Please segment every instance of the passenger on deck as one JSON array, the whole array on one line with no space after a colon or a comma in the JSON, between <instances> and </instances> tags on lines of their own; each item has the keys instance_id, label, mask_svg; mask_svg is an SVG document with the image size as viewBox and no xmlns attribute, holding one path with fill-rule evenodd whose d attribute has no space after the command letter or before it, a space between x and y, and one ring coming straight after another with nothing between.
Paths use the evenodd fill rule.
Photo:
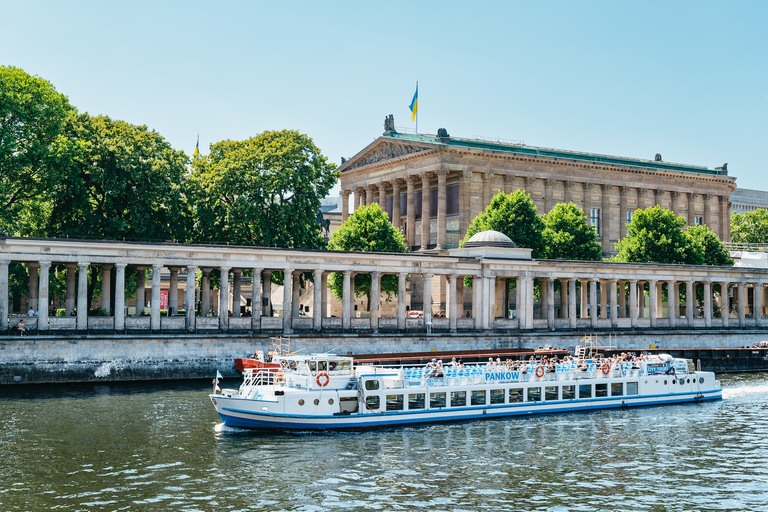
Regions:
<instances>
[{"instance_id":1,"label":"passenger on deck","mask_svg":"<svg viewBox=\"0 0 768 512\"><path fill-rule=\"evenodd\" d=\"M458 362L458 369L460 370L464 370L465 366L463 362L464 361L460 359Z\"/></svg>"},{"instance_id":2,"label":"passenger on deck","mask_svg":"<svg viewBox=\"0 0 768 512\"><path fill-rule=\"evenodd\" d=\"M450 364L452 368L456 368L458 365L457 361L455 357L453 357Z\"/></svg>"},{"instance_id":3,"label":"passenger on deck","mask_svg":"<svg viewBox=\"0 0 768 512\"><path fill-rule=\"evenodd\" d=\"M496 364L492 357L490 357L487 364L486 365L486 369L489 370L494 370L496 366Z\"/></svg>"},{"instance_id":4,"label":"passenger on deck","mask_svg":"<svg viewBox=\"0 0 768 512\"><path fill-rule=\"evenodd\" d=\"M425 378L433 378L436 376L437 372L437 360L433 357L432 361L428 362L426 366L427 374L426 372Z\"/></svg>"}]
</instances>

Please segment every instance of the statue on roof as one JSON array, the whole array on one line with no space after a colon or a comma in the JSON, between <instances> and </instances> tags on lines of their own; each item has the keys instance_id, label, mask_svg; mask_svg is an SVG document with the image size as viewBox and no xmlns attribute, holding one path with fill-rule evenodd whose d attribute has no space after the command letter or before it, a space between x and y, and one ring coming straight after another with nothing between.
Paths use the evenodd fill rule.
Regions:
<instances>
[{"instance_id":1,"label":"statue on roof","mask_svg":"<svg viewBox=\"0 0 768 512\"><path fill-rule=\"evenodd\" d=\"M658 162L662 162L662 157L660 153L657 153L655 156L655 161Z\"/></svg>"},{"instance_id":2,"label":"statue on roof","mask_svg":"<svg viewBox=\"0 0 768 512\"><path fill-rule=\"evenodd\" d=\"M391 113L389 116L385 117L384 126L384 131L387 132L396 132L395 128L394 117Z\"/></svg>"}]
</instances>

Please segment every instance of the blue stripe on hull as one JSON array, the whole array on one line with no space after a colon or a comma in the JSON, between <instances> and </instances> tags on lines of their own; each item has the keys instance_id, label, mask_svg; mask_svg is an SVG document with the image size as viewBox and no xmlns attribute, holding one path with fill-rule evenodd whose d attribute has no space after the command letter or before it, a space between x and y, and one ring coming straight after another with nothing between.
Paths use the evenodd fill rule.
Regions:
<instances>
[{"instance_id":1,"label":"blue stripe on hull","mask_svg":"<svg viewBox=\"0 0 768 512\"><path fill-rule=\"evenodd\" d=\"M722 394L720 390L698 397L682 398L678 397L668 400L641 401L643 397L632 399L623 398L623 403L611 404L600 403L592 405L582 403L571 407L556 407L564 402L554 403L548 408L543 404L534 406L543 410L522 410L519 406L490 414L480 412L460 415L450 414L447 410L444 415L428 418L423 414L415 418L394 417L385 415L358 415L342 416L333 419L334 423L321 426L315 421L303 421L297 422L281 420L279 416L272 416L260 413L245 413L255 416L254 418L244 418L219 412L219 416L226 426L249 429L266 430L295 430L299 431L322 430L351 430L452 422L471 421L479 419L502 419L517 416L524 416L578 412L589 412L594 410L678 404L722 399ZM358 421L358 418L364 418L370 421ZM425 413L438 413L428 409ZM259 419L260 416L271 419Z\"/></svg>"}]
</instances>

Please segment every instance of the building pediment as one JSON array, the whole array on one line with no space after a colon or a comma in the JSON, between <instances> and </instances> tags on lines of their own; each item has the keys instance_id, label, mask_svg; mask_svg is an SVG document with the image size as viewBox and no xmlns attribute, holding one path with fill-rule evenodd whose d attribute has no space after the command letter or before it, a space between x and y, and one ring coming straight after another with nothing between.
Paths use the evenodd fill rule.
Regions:
<instances>
[{"instance_id":1,"label":"building pediment","mask_svg":"<svg viewBox=\"0 0 768 512\"><path fill-rule=\"evenodd\" d=\"M422 152L434 149L428 145L424 145L407 142L402 142L394 140L388 140L384 138L379 138L362 151L346 162L340 168L342 172L366 166L399 158L408 155Z\"/></svg>"}]
</instances>

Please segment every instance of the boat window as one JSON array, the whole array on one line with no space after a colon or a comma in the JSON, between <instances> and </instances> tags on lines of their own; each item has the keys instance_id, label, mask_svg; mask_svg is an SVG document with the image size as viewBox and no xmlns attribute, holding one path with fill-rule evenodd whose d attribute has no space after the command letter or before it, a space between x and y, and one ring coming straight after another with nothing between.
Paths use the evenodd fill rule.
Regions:
<instances>
[{"instance_id":1,"label":"boat window","mask_svg":"<svg viewBox=\"0 0 768 512\"><path fill-rule=\"evenodd\" d=\"M311 372L315 372L317 369L317 365L316 361L309 361L308 364L309 364L309 368Z\"/></svg>"},{"instance_id":2,"label":"boat window","mask_svg":"<svg viewBox=\"0 0 768 512\"><path fill-rule=\"evenodd\" d=\"M425 409L425 394L421 393L416 394L408 394L408 410L419 409Z\"/></svg>"},{"instance_id":3,"label":"boat window","mask_svg":"<svg viewBox=\"0 0 768 512\"><path fill-rule=\"evenodd\" d=\"M626 393L628 396L631 395L638 395L638 383L636 382L627 382L626 385Z\"/></svg>"},{"instance_id":4,"label":"boat window","mask_svg":"<svg viewBox=\"0 0 768 512\"><path fill-rule=\"evenodd\" d=\"M505 389L491 389L490 392L490 404L501 404L505 403Z\"/></svg>"},{"instance_id":5,"label":"boat window","mask_svg":"<svg viewBox=\"0 0 768 512\"><path fill-rule=\"evenodd\" d=\"M444 408L446 405L446 393L442 392L443 393L430 393L430 408Z\"/></svg>"},{"instance_id":6,"label":"boat window","mask_svg":"<svg viewBox=\"0 0 768 512\"><path fill-rule=\"evenodd\" d=\"M579 385L579 397L580 399L587 398L591 398L592 394L592 385L590 384L581 384L583 385Z\"/></svg>"},{"instance_id":7,"label":"boat window","mask_svg":"<svg viewBox=\"0 0 768 512\"><path fill-rule=\"evenodd\" d=\"M366 397L366 407L369 409L379 409L380 405L380 397L378 396L370 396Z\"/></svg>"},{"instance_id":8,"label":"boat window","mask_svg":"<svg viewBox=\"0 0 768 512\"><path fill-rule=\"evenodd\" d=\"M570 400L575 399L575 386L573 385L566 385L562 386L562 399L565 400Z\"/></svg>"},{"instance_id":9,"label":"boat window","mask_svg":"<svg viewBox=\"0 0 768 512\"><path fill-rule=\"evenodd\" d=\"M318 361L317 363L319 372L320 371L327 371L327 361Z\"/></svg>"},{"instance_id":10,"label":"boat window","mask_svg":"<svg viewBox=\"0 0 768 512\"><path fill-rule=\"evenodd\" d=\"M330 361L328 367L330 372L331 371L337 371L338 367L337 362L333 361Z\"/></svg>"},{"instance_id":11,"label":"boat window","mask_svg":"<svg viewBox=\"0 0 768 512\"><path fill-rule=\"evenodd\" d=\"M607 397L608 395L608 384L606 383L598 383L600 384L595 384L595 397Z\"/></svg>"},{"instance_id":12,"label":"boat window","mask_svg":"<svg viewBox=\"0 0 768 512\"><path fill-rule=\"evenodd\" d=\"M365 383L365 389L368 390L378 390L379 388L379 384L378 380L367 380Z\"/></svg>"},{"instance_id":13,"label":"boat window","mask_svg":"<svg viewBox=\"0 0 768 512\"><path fill-rule=\"evenodd\" d=\"M620 383L612 383L611 386L611 396L622 396L623 394L623 383L619 382Z\"/></svg>"},{"instance_id":14,"label":"boat window","mask_svg":"<svg viewBox=\"0 0 768 512\"><path fill-rule=\"evenodd\" d=\"M523 388L509 388L509 403L524 402L523 395Z\"/></svg>"},{"instance_id":15,"label":"boat window","mask_svg":"<svg viewBox=\"0 0 768 512\"><path fill-rule=\"evenodd\" d=\"M466 406L467 404L466 395L466 391L451 391L451 407Z\"/></svg>"},{"instance_id":16,"label":"boat window","mask_svg":"<svg viewBox=\"0 0 768 512\"><path fill-rule=\"evenodd\" d=\"M399 394L397 395L386 395L386 410L391 411L396 411L404 409L404 395Z\"/></svg>"},{"instance_id":17,"label":"boat window","mask_svg":"<svg viewBox=\"0 0 768 512\"><path fill-rule=\"evenodd\" d=\"M343 360L338 362L338 370L341 371L349 371L351 367L351 362L347 360Z\"/></svg>"},{"instance_id":18,"label":"boat window","mask_svg":"<svg viewBox=\"0 0 768 512\"><path fill-rule=\"evenodd\" d=\"M551 401L558 400L558 390L557 386L546 386L545 389L545 400L547 401Z\"/></svg>"},{"instance_id":19,"label":"boat window","mask_svg":"<svg viewBox=\"0 0 768 512\"><path fill-rule=\"evenodd\" d=\"M539 387L532 387L527 389L527 401L530 402L536 402L541 401L541 388Z\"/></svg>"},{"instance_id":20,"label":"boat window","mask_svg":"<svg viewBox=\"0 0 768 512\"><path fill-rule=\"evenodd\" d=\"M471 405L486 405L486 390L472 390L470 400Z\"/></svg>"}]
</instances>

